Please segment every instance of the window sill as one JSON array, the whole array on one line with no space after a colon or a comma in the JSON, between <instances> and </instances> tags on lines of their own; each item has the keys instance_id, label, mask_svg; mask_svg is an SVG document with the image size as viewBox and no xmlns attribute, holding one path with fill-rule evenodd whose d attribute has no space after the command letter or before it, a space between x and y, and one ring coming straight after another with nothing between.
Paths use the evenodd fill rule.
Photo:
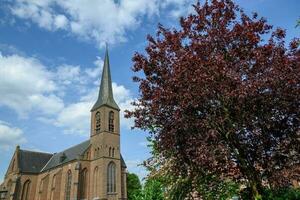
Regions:
<instances>
[{"instance_id":1,"label":"window sill","mask_svg":"<svg viewBox=\"0 0 300 200\"><path fill-rule=\"evenodd\" d=\"M111 192L107 193L107 195L117 195L117 193L115 192Z\"/></svg>"}]
</instances>

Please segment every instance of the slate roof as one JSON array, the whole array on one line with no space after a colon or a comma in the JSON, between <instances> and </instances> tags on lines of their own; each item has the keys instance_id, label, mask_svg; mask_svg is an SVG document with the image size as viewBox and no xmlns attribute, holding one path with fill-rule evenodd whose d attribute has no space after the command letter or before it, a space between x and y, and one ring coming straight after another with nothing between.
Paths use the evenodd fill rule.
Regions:
<instances>
[{"instance_id":1,"label":"slate roof","mask_svg":"<svg viewBox=\"0 0 300 200\"><path fill-rule=\"evenodd\" d=\"M91 111L93 111L102 106L102 105L106 105L115 109L120 110L113 97L112 85L110 69L109 58L108 51L106 47L106 51L104 63L102 75L100 87L97 101L96 102L92 108Z\"/></svg>"},{"instance_id":2,"label":"slate roof","mask_svg":"<svg viewBox=\"0 0 300 200\"><path fill-rule=\"evenodd\" d=\"M122 156L123 155L120 155L121 159L121 165L122 167L127 168L126 164Z\"/></svg>"},{"instance_id":3,"label":"slate roof","mask_svg":"<svg viewBox=\"0 0 300 200\"><path fill-rule=\"evenodd\" d=\"M34 173L38 173L43 172L49 170L66 163L72 161L77 160L78 156L83 155L85 151L89 148L90 144L90 139L79 144L65 150L61 152L53 154L23 150L20 149L19 155L19 159L20 167L21 172ZM121 166L125 168L127 167L123 158L121 154ZM64 159L61 158L64 157Z\"/></svg>"},{"instance_id":4,"label":"slate roof","mask_svg":"<svg viewBox=\"0 0 300 200\"><path fill-rule=\"evenodd\" d=\"M54 154L52 157L42 170L42 172L53 168L68 162L74 160L75 160L87 150L90 144L90 140L85 141L77 145L63 151L59 153ZM65 157L62 161L61 159L63 155Z\"/></svg>"},{"instance_id":5,"label":"slate roof","mask_svg":"<svg viewBox=\"0 0 300 200\"><path fill-rule=\"evenodd\" d=\"M29 151L20 149L19 154L19 167L21 171L21 172L34 173L39 173L41 170L53 155L53 154L38 152Z\"/></svg>"}]
</instances>

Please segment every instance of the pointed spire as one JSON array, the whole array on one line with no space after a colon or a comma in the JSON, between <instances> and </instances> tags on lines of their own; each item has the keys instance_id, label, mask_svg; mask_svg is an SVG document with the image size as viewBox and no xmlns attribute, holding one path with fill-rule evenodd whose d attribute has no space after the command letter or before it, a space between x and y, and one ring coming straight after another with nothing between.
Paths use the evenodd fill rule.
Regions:
<instances>
[{"instance_id":1,"label":"pointed spire","mask_svg":"<svg viewBox=\"0 0 300 200\"><path fill-rule=\"evenodd\" d=\"M106 105L115 109L120 110L113 97L112 84L110 71L109 58L107 44L106 45L106 51L105 56L103 69L101 82L99 92L98 98L91 111L93 111L97 109L103 105Z\"/></svg>"}]
</instances>

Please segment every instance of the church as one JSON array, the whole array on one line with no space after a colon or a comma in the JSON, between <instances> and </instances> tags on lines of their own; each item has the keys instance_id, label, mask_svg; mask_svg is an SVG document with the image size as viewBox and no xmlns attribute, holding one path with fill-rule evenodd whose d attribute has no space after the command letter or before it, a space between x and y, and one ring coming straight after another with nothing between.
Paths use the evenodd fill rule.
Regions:
<instances>
[{"instance_id":1,"label":"church","mask_svg":"<svg viewBox=\"0 0 300 200\"><path fill-rule=\"evenodd\" d=\"M4 182L0 186L0 200L127 200L126 172L127 174L126 166L120 151L120 125L119 108L113 97L108 51L106 50L101 82L99 92L98 98L91 110L91 128L89 140L83 142L58 153L51 154L26 150L17 146L13 155L5 176Z\"/></svg>"}]
</instances>

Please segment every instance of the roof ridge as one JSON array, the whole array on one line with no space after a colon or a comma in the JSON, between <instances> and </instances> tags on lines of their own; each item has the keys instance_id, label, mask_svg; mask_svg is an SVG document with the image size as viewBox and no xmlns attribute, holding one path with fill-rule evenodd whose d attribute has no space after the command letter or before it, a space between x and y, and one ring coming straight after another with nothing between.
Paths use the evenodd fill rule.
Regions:
<instances>
[{"instance_id":1,"label":"roof ridge","mask_svg":"<svg viewBox=\"0 0 300 200\"><path fill-rule=\"evenodd\" d=\"M90 139L87 140L76 145L70 147L64 150L57 153L55 154L64 153L66 151L78 146L86 142L90 141ZM54 155L54 154L53 153L53 155Z\"/></svg>"},{"instance_id":2,"label":"roof ridge","mask_svg":"<svg viewBox=\"0 0 300 200\"><path fill-rule=\"evenodd\" d=\"M36 153L40 154L44 154L53 155L53 153L47 152L37 151L22 149L20 149L20 151L27 152Z\"/></svg>"},{"instance_id":3,"label":"roof ridge","mask_svg":"<svg viewBox=\"0 0 300 200\"><path fill-rule=\"evenodd\" d=\"M55 154L54 153L51 157L43 167L40 171L41 173L44 169L53 158Z\"/></svg>"}]
</instances>

